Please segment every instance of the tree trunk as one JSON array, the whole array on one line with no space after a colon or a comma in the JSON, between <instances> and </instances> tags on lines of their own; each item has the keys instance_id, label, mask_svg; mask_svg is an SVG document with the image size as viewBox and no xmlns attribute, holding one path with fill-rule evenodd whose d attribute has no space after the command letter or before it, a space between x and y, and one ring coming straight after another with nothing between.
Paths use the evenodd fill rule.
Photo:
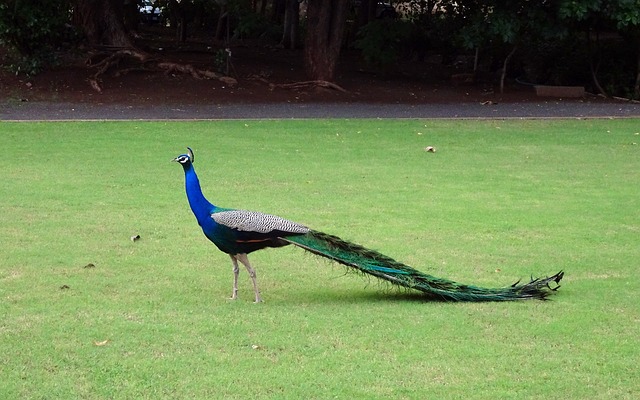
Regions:
<instances>
[{"instance_id":1,"label":"tree trunk","mask_svg":"<svg viewBox=\"0 0 640 400\"><path fill-rule=\"evenodd\" d=\"M268 1L269 0L262 0L261 2L260 11L260 15L265 16L266 14L266 9Z\"/></svg>"},{"instance_id":2,"label":"tree trunk","mask_svg":"<svg viewBox=\"0 0 640 400\"><path fill-rule=\"evenodd\" d=\"M635 97L636 99L640 98L640 50L637 55L636 64L636 78L634 87L634 91Z\"/></svg>"},{"instance_id":3,"label":"tree trunk","mask_svg":"<svg viewBox=\"0 0 640 400\"><path fill-rule=\"evenodd\" d=\"M600 63L600 54L599 32L596 33L596 45L598 54L594 55L592 39L591 33L587 30L587 40L590 71L593 83L598 92L605 97L609 97L609 95L604 89L601 85L598 78L598 71ZM597 59L598 57L597 65L595 64L594 59L597 55Z\"/></svg>"},{"instance_id":4,"label":"tree trunk","mask_svg":"<svg viewBox=\"0 0 640 400\"><path fill-rule=\"evenodd\" d=\"M362 27L371 21L375 20L375 10L377 2L376 0L365 0L360 2L357 12L357 26Z\"/></svg>"},{"instance_id":5,"label":"tree trunk","mask_svg":"<svg viewBox=\"0 0 640 400\"><path fill-rule=\"evenodd\" d=\"M76 6L74 18L79 24L90 44L129 48L135 47L132 40L125 28L123 12L124 8L124 0L76 0Z\"/></svg>"},{"instance_id":6,"label":"tree trunk","mask_svg":"<svg viewBox=\"0 0 640 400\"><path fill-rule=\"evenodd\" d=\"M224 40L227 45L229 39L228 30L229 22L228 15L227 6L228 5L224 4L220 6L220 12L218 18L217 25L216 23L215 38L217 40Z\"/></svg>"},{"instance_id":7,"label":"tree trunk","mask_svg":"<svg viewBox=\"0 0 640 400\"><path fill-rule=\"evenodd\" d=\"M504 93L504 85L507 71L508 63L513 55L514 55L517 49L517 45L514 45L514 46L510 52L506 57L503 63L502 71L500 81L500 94Z\"/></svg>"},{"instance_id":8,"label":"tree trunk","mask_svg":"<svg viewBox=\"0 0 640 400\"><path fill-rule=\"evenodd\" d=\"M307 11L307 29L305 41L304 58L305 69L309 78L315 80L330 81L334 80L335 69L341 48L347 12L351 0L309 0Z\"/></svg>"},{"instance_id":9,"label":"tree trunk","mask_svg":"<svg viewBox=\"0 0 640 400\"><path fill-rule=\"evenodd\" d=\"M175 28L176 38L179 42L185 42L188 35L188 25L193 16L192 4L186 1L170 0L168 4L168 8L170 16L171 26Z\"/></svg>"},{"instance_id":10,"label":"tree trunk","mask_svg":"<svg viewBox=\"0 0 640 400\"><path fill-rule=\"evenodd\" d=\"M284 31L281 43L282 46L287 49L295 49L298 43L299 21L299 4L298 0L287 0L287 4L285 12L284 23Z\"/></svg>"},{"instance_id":11,"label":"tree trunk","mask_svg":"<svg viewBox=\"0 0 640 400\"><path fill-rule=\"evenodd\" d=\"M288 6L288 0L272 0L272 10L271 21L275 23L281 23L285 14L285 11Z\"/></svg>"}]
</instances>

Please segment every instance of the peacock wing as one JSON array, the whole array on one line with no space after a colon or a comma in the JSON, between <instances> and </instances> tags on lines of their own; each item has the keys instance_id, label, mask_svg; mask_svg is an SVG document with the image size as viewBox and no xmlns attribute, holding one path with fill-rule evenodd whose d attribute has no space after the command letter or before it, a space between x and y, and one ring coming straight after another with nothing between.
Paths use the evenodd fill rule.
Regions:
<instances>
[{"instance_id":1,"label":"peacock wing","mask_svg":"<svg viewBox=\"0 0 640 400\"><path fill-rule=\"evenodd\" d=\"M263 234L272 234L276 236L291 234L296 235L305 234L309 232L309 228L305 226L289 220L276 216L253 211L241 210L229 210L212 213L211 217L216 223L241 232L249 232Z\"/></svg>"}]
</instances>

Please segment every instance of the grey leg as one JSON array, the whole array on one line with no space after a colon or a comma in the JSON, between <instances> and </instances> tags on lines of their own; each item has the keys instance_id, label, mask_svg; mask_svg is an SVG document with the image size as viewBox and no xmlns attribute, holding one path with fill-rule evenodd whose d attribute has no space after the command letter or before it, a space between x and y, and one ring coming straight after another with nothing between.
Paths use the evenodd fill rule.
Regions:
<instances>
[{"instance_id":1,"label":"grey leg","mask_svg":"<svg viewBox=\"0 0 640 400\"><path fill-rule=\"evenodd\" d=\"M243 264L246 268L252 280L254 288L255 296L255 303L263 302L262 301L258 287L257 282L255 269L250 265L247 254L235 254L235 258Z\"/></svg>"},{"instance_id":2,"label":"grey leg","mask_svg":"<svg viewBox=\"0 0 640 400\"><path fill-rule=\"evenodd\" d=\"M233 272L234 276L233 285L233 289L231 299L233 300L237 299L238 287L239 268L238 263L236 256L232 255L230 255L233 265Z\"/></svg>"}]
</instances>

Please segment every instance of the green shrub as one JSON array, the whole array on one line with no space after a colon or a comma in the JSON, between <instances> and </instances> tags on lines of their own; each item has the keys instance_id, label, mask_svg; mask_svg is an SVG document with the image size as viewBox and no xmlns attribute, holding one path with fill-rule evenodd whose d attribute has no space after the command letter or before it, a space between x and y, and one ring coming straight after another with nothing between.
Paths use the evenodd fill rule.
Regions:
<instances>
[{"instance_id":1,"label":"green shrub","mask_svg":"<svg viewBox=\"0 0 640 400\"><path fill-rule=\"evenodd\" d=\"M10 52L8 68L17 73L35 74L55 61L55 50L69 37L71 29L68 24L70 17L70 8L68 2L63 0L8 0L0 4L0 43L6 46Z\"/></svg>"},{"instance_id":2,"label":"green shrub","mask_svg":"<svg viewBox=\"0 0 640 400\"><path fill-rule=\"evenodd\" d=\"M359 30L357 39L354 44L356 48L360 49L366 63L380 69L384 73L388 72L391 67L398 59L412 33L412 25L410 22L399 20L382 19L370 22Z\"/></svg>"}]
</instances>

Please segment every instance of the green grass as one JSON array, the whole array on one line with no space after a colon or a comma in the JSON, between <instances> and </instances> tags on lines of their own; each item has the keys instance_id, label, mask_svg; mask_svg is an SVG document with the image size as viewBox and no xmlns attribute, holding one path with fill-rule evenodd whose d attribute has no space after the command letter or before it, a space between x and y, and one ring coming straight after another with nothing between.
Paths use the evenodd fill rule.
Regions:
<instances>
[{"instance_id":1,"label":"green grass","mask_svg":"<svg viewBox=\"0 0 640 400\"><path fill-rule=\"evenodd\" d=\"M0 398L158 399L163 398L325 398L410 399L439 398L632 399L640 397L640 277L640 135L640 120L519 121L336 120L300 121L0 123L0 246ZM371 247L428 273L482 286L504 286L519 278L567 271L563 286L551 301L460 304L422 301L291 248L253 253L265 303L255 306L247 273L241 275L240 300L231 303L231 261L204 238L186 204L181 166L168 162L190 145L196 152L195 164L206 196L217 205L270 212ZM423 151L429 145L438 147L436 154Z\"/></svg>"}]
</instances>

